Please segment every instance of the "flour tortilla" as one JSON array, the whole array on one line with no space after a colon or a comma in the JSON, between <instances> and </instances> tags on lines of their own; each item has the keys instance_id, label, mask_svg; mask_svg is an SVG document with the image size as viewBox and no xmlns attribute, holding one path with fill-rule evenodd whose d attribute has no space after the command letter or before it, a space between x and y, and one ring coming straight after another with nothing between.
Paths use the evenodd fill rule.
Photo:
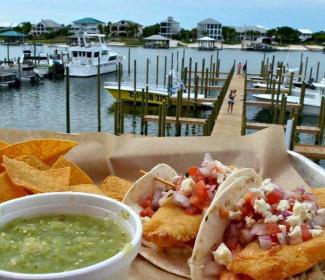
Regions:
<instances>
[{"instance_id":1,"label":"flour tortilla","mask_svg":"<svg viewBox=\"0 0 325 280\"><path fill-rule=\"evenodd\" d=\"M171 181L176 176L178 176L177 172L167 164L158 164L149 172L137 180L126 194L124 198L123 202L129 206L139 214L143 210L139 203L139 201L145 197L153 194L156 188L160 186L164 186L163 184L155 180L157 176L167 181ZM155 247L143 241L140 250L140 254L151 263L164 270L173 274L190 279L190 269L188 263L191 256L190 254L171 254L157 250ZM220 193L227 189L237 178L240 178L245 175L250 176L259 176L251 169L246 168L238 171L237 170L232 173L228 177L219 187L215 197Z\"/></svg>"},{"instance_id":2,"label":"flour tortilla","mask_svg":"<svg viewBox=\"0 0 325 280\"><path fill-rule=\"evenodd\" d=\"M222 243L224 232L228 224L228 220L220 217L219 212L220 206L229 211L234 210L234 206L245 194L251 187L258 187L262 184L262 179L253 169L245 170L246 174L236 178L228 187L217 193L213 201L204 216L200 226L199 232L194 245L192 256L189 261L191 275L191 279L196 280L200 280L204 279L209 280L216 279L216 276L210 276L204 275L204 267L206 263L213 260L212 253L217 246Z\"/></svg>"}]
</instances>

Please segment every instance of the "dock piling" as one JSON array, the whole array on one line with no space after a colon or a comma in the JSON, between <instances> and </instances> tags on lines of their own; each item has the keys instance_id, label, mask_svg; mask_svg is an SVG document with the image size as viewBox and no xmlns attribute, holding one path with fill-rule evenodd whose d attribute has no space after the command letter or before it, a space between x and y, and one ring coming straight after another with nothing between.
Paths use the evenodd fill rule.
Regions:
<instances>
[{"instance_id":1,"label":"dock piling","mask_svg":"<svg viewBox=\"0 0 325 280\"><path fill-rule=\"evenodd\" d=\"M69 67L66 67L66 132L69 133L70 133L70 88L69 71Z\"/></svg>"},{"instance_id":2,"label":"dock piling","mask_svg":"<svg viewBox=\"0 0 325 280\"><path fill-rule=\"evenodd\" d=\"M101 88L100 65L100 57L98 57L97 75L97 114L98 132L102 131L101 130Z\"/></svg>"}]
</instances>

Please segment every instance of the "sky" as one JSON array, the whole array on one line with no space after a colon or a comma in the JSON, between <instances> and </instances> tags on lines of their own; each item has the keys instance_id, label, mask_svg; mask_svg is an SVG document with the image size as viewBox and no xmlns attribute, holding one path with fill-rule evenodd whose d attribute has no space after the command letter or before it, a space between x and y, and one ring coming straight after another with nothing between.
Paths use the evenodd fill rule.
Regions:
<instances>
[{"instance_id":1,"label":"sky","mask_svg":"<svg viewBox=\"0 0 325 280\"><path fill-rule=\"evenodd\" d=\"M325 30L325 0L195 0L93 0L0 0L0 22L8 21L15 22L29 21L35 23L42 19L53 19L59 23L68 24L77 19L85 17L93 17L105 22L114 22L123 19L129 19L147 26L164 20L168 16L172 16L181 23L181 27L188 29L195 27L198 22L206 18L211 17L219 21L224 25L236 26L241 25L262 25L268 28L272 28L278 26L291 26L295 28L308 28L315 32L321 30Z\"/></svg>"}]
</instances>

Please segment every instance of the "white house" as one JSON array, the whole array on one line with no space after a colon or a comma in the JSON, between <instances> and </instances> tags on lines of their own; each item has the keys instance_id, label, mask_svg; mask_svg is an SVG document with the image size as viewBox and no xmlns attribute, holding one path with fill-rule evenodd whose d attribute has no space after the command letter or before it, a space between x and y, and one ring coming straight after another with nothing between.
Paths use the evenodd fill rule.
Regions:
<instances>
[{"instance_id":1,"label":"white house","mask_svg":"<svg viewBox=\"0 0 325 280\"><path fill-rule=\"evenodd\" d=\"M211 18L208 18L198 23L197 26L198 38L201 38L207 36L213 39L217 40L221 40L223 39L222 34L222 24L218 21Z\"/></svg>"},{"instance_id":2,"label":"white house","mask_svg":"<svg viewBox=\"0 0 325 280\"><path fill-rule=\"evenodd\" d=\"M31 30L30 33L36 36L42 35L51 32L60 30L63 26L56 22L52 20L48 19L43 19L38 23L33 25Z\"/></svg>"},{"instance_id":3,"label":"white house","mask_svg":"<svg viewBox=\"0 0 325 280\"><path fill-rule=\"evenodd\" d=\"M168 17L166 20L161 22L160 25L160 35L161 35L167 38L171 38L173 35L177 35L180 31L180 23L176 21L175 21L173 17Z\"/></svg>"},{"instance_id":4,"label":"white house","mask_svg":"<svg viewBox=\"0 0 325 280\"><path fill-rule=\"evenodd\" d=\"M119 21L111 24L110 27L110 34L111 36L122 37L128 37L132 36L137 37L142 36L143 32L143 25L140 24L129 20L121 20Z\"/></svg>"},{"instance_id":5,"label":"white house","mask_svg":"<svg viewBox=\"0 0 325 280\"><path fill-rule=\"evenodd\" d=\"M88 17L86 18L84 18L74 21L73 22L69 29L69 31L73 33L86 32L92 34L99 34L100 32L98 28L98 25L104 25L105 23L96 19Z\"/></svg>"},{"instance_id":6,"label":"white house","mask_svg":"<svg viewBox=\"0 0 325 280\"><path fill-rule=\"evenodd\" d=\"M3 31L10 30L18 26L20 24L13 22L0 22L0 31Z\"/></svg>"},{"instance_id":7,"label":"white house","mask_svg":"<svg viewBox=\"0 0 325 280\"><path fill-rule=\"evenodd\" d=\"M299 39L303 42L307 40L312 38L312 36L313 32L311 30L307 29L298 29L299 33L300 31Z\"/></svg>"},{"instance_id":8,"label":"white house","mask_svg":"<svg viewBox=\"0 0 325 280\"><path fill-rule=\"evenodd\" d=\"M261 25L255 25L253 26L246 25L242 26L238 26L233 28L236 30L237 35L237 39L240 41L245 40L249 40L254 41L258 39L260 37L264 37L266 36L267 28Z\"/></svg>"}]
</instances>

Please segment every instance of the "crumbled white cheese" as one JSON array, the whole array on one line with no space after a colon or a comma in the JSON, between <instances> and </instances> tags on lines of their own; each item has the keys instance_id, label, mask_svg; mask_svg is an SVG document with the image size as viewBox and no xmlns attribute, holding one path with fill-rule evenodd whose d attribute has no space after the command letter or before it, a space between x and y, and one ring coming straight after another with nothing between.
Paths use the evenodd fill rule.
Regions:
<instances>
[{"instance_id":1,"label":"crumbled white cheese","mask_svg":"<svg viewBox=\"0 0 325 280\"><path fill-rule=\"evenodd\" d=\"M273 182L272 184L271 179L267 178L269 179L265 179L262 183L261 185L261 189L267 193L265 194L267 194L273 191L275 187L276 188L277 187Z\"/></svg>"},{"instance_id":2,"label":"crumbled white cheese","mask_svg":"<svg viewBox=\"0 0 325 280\"><path fill-rule=\"evenodd\" d=\"M311 234L313 238L320 236L323 232L323 230L317 229L310 229L309 231Z\"/></svg>"},{"instance_id":3,"label":"crumbled white cheese","mask_svg":"<svg viewBox=\"0 0 325 280\"><path fill-rule=\"evenodd\" d=\"M253 227L256 223L256 222L253 218L246 216L245 219L246 225L249 227Z\"/></svg>"},{"instance_id":4,"label":"crumbled white cheese","mask_svg":"<svg viewBox=\"0 0 325 280\"><path fill-rule=\"evenodd\" d=\"M233 259L232 254L228 247L223 243L221 243L217 249L212 253L215 261L220 264L226 266L226 267L230 265Z\"/></svg>"},{"instance_id":5,"label":"crumbled white cheese","mask_svg":"<svg viewBox=\"0 0 325 280\"><path fill-rule=\"evenodd\" d=\"M294 216L298 216L302 222L306 220L310 220L312 217L310 213L309 212L307 204L296 201L293 208L293 212Z\"/></svg>"},{"instance_id":6,"label":"crumbled white cheese","mask_svg":"<svg viewBox=\"0 0 325 280\"><path fill-rule=\"evenodd\" d=\"M289 216L286 221L287 222L292 226L294 226L301 225L302 223L300 217L293 215L291 216Z\"/></svg>"},{"instance_id":7,"label":"crumbled white cheese","mask_svg":"<svg viewBox=\"0 0 325 280\"><path fill-rule=\"evenodd\" d=\"M264 220L265 223L269 223L271 222L275 223L278 222L279 218L278 220L278 216L270 214L266 216Z\"/></svg>"},{"instance_id":8,"label":"crumbled white cheese","mask_svg":"<svg viewBox=\"0 0 325 280\"><path fill-rule=\"evenodd\" d=\"M259 213L264 217L268 217L271 213L269 211L270 209L270 205L263 199L257 199L259 200L255 200L254 206L254 210L258 213Z\"/></svg>"},{"instance_id":9,"label":"crumbled white cheese","mask_svg":"<svg viewBox=\"0 0 325 280\"><path fill-rule=\"evenodd\" d=\"M300 237L302 236L301 227L299 226L295 226L292 231L288 234L289 237L293 239L296 238Z\"/></svg>"},{"instance_id":10,"label":"crumbled white cheese","mask_svg":"<svg viewBox=\"0 0 325 280\"><path fill-rule=\"evenodd\" d=\"M259 195L259 197L264 198L265 196L263 191L259 188L251 188L250 191Z\"/></svg>"},{"instance_id":11,"label":"crumbled white cheese","mask_svg":"<svg viewBox=\"0 0 325 280\"><path fill-rule=\"evenodd\" d=\"M230 211L229 212L229 218L232 220L238 220L241 216L241 212L239 211L234 211L236 212Z\"/></svg>"},{"instance_id":12,"label":"crumbled white cheese","mask_svg":"<svg viewBox=\"0 0 325 280\"><path fill-rule=\"evenodd\" d=\"M314 225L313 223L313 228L316 229L321 230L324 228L318 225Z\"/></svg>"},{"instance_id":13,"label":"crumbled white cheese","mask_svg":"<svg viewBox=\"0 0 325 280\"><path fill-rule=\"evenodd\" d=\"M289 209L289 201L287 200L280 200L280 201L277 207L277 210L281 211L285 211Z\"/></svg>"},{"instance_id":14,"label":"crumbled white cheese","mask_svg":"<svg viewBox=\"0 0 325 280\"><path fill-rule=\"evenodd\" d=\"M282 224L278 225L278 226L281 231L281 232L286 233L287 228L286 227L285 225L280 225Z\"/></svg>"},{"instance_id":15,"label":"crumbled white cheese","mask_svg":"<svg viewBox=\"0 0 325 280\"><path fill-rule=\"evenodd\" d=\"M277 216L278 218L278 220L284 220L283 214L282 216L281 214Z\"/></svg>"},{"instance_id":16,"label":"crumbled white cheese","mask_svg":"<svg viewBox=\"0 0 325 280\"><path fill-rule=\"evenodd\" d=\"M186 178L182 181L181 185L180 190L183 194L187 196L191 195L193 188L195 184L195 182L191 179L193 178Z\"/></svg>"},{"instance_id":17,"label":"crumbled white cheese","mask_svg":"<svg viewBox=\"0 0 325 280\"><path fill-rule=\"evenodd\" d=\"M146 216L145 217L141 217L141 221L143 225L144 224L149 221L150 221L150 217Z\"/></svg>"}]
</instances>

